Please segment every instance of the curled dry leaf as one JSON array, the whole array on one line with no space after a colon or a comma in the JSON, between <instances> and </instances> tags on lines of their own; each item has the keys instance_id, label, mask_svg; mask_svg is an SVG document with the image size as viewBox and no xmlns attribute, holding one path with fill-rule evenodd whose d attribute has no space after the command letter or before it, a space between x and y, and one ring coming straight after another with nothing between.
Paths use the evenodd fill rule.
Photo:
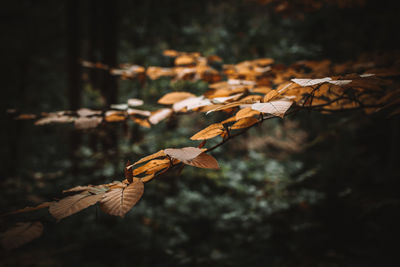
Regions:
<instances>
[{"instance_id":1,"label":"curled dry leaf","mask_svg":"<svg viewBox=\"0 0 400 267\"><path fill-rule=\"evenodd\" d=\"M13 227L9 229L4 233L2 234L1 243L3 248L8 249L13 249L21 246L41 236L43 232L43 224L40 222L26 222L24 223L18 223Z\"/></svg>"},{"instance_id":2,"label":"curled dry leaf","mask_svg":"<svg viewBox=\"0 0 400 267\"><path fill-rule=\"evenodd\" d=\"M217 160L212 156L205 153L202 153L192 160L184 161L185 164L194 166L199 168L218 169L219 169L219 166Z\"/></svg>"},{"instance_id":3,"label":"curled dry leaf","mask_svg":"<svg viewBox=\"0 0 400 267\"><path fill-rule=\"evenodd\" d=\"M326 82L333 80L329 77L324 77L326 78L314 79L291 79L291 81L303 87L316 85Z\"/></svg>"},{"instance_id":4,"label":"curled dry leaf","mask_svg":"<svg viewBox=\"0 0 400 267\"><path fill-rule=\"evenodd\" d=\"M161 150L157 152L153 154L152 154L140 159L141 160L136 161L132 166L148 161L159 157L164 157L167 155L164 152L164 150Z\"/></svg>"},{"instance_id":5,"label":"curled dry leaf","mask_svg":"<svg viewBox=\"0 0 400 267\"><path fill-rule=\"evenodd\" d=\"M49 211L53 217L55 217L58 221L64 218L74 214L86 208L95 204L103 198L104 192L99 194L92 194L88 192L84 192L79 194L67 197L61 200L50 205Z\"/></svg>"},{"instance_id":6,"label":"curled dry leaf","mask_svg":"<svg viewBox=\"0 0 400 267\"><path fill-rule=\"evenodd\" d=\"M212 124L206 128L197 133L190 138L192 140L204 140L212 138L219 135L224 131L224 127L223 124L219 123L214 123L216 124Z\"/></svg>"},{"instance_id":7,"label":"curled dry leaf","mask_svg":"<svg viewBox=\"0 0 400 267\"><path fill-rule=\"evenodd\" d=\"M28 207L30 206L20 209L19 209L15 211L10 212L4 215L9 215L22 213L27 212L33 211L45 208L50 206L53 202L44 202L38 205L33 207Z\"/></svg>"},{"instance_id":8,"label":"curled dry leaf","mask_svg":"<svg viewBox=\"0 0 400 267\"><path fill-rule=\"evenodd\" d=\"M125 166L124 171L124 175L128 182L131 183L133 180L133 176L132 167L129 160L128 160Z\"/></svg>"},{"instance_id":9,"label":"curled dry leaf","mask_svg":"<svg viewBox=\"0 0 400 267\"><path fill-rule=\"evenodd\" d=\"M185 147L179 149L169 148L164 150L165 154L166 154L172 158L182 161L189 161L195 158L202 153L206 149L202 149L195 147Z\"/></svg>"},{"instance_id":10,"label":"curled dry leaf","mask_svg":"<svg viewBox=\"0 0 400 267\"><path fill-rule=\"evenodd\" d=\"M188 98L191 97L196 97L196 96L188 92L172 92L165 95L158 100L158 103L163 104L170 105L168 104L173 104Z\"/></svg>"},{"instance_id":11,"label":"curled dry leaf","mask_svg":"<svg viewBox=\"0 0 400 267\"><path fill-rule=\"evenodd\" d=\"M293 103L294 102L287 99L283 99L281 100L273 101L265 103L256 103L251 106L252 109L261 112L271 114L276 116L283 117L286 112L290 107Z\"/></svg>"},{"instance_id":12,"label":"curled dry leaf","mask_svg":"<svg viewBox=\"0 0 400 267\"><path fill-rule=\"evenodd\" d=\"M256 118L252 117L248 117L246 118L241 119L231 126L231 128L232 130L239 129L247 128L259 122L258 121Z\"/></svg>"},{"instance_id":13,"label":"curled dry leaf","mask_svg":"<svg viewBox=\"0 0 400 267\"><path fill-rule=\"evenodd\" d=\"M117 188L113 189L106 193L100 203L100 207L105 213L116 216L124 217L127 212L139 201L142 196L144 192L144 185L142 181L138 178L134 178L132 183L126 186L121 188Z\"/></svg>"}]
</instances>

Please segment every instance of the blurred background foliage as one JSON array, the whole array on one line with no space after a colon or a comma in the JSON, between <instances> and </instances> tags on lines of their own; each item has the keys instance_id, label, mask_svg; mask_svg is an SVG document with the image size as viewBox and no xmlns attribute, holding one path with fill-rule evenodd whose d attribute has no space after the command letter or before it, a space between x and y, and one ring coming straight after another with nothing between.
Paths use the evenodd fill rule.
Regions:
<instances>
[{"instance_id":1,"label":"blurred background foliage","mask_svg":"<svg viewBox=\"0 0 400 267\"><path fill-rule=\"evenodd\" d=\"M181 90L202 94L208 86L203 82L171 82L167 79L139 81L116 80L100 70L82 70L74 59L78 58L102 62L115 66L120 63L132 63L145 66L172 66L171 59L162 56L162 50L197 51L205 55L218 54L226 64L268 56L285 65L303 59L327 59L337 62L355 58L366 52L383 52L399 48L398 21L399 4L387 1L360 1L364 4L343 8L331 3L312 11L295 10L297 15L276 13L274 8L259 1L246 0L160 1L89 1L14 0L2 3L1 14L3 78L2 83L1 179L2 192L0 202L1 213L61 197L61 190L77 185L96 184L122 179L124 163L165 148L197 145L189 137L218 118L201 114L177 116L148 130L130 122L126 124L111 124L97 129L80 132L68 125L38 127L27 121L12 120L4 110L13 108L26 112L46 112L84 107L105 109L109 104L123 102L132 97L143 99L150 110L157 109L156 100L168 91ZM219 161L222 170L214 171L185 167L182 173L172 172L146 185L144 198L123 220L104 214L94 207L57 223L44 211L1 219L2 231L14 221L41 219L46 224L43 237L15 251L1 251L1 264L5 266L329 266L396 266L396 247L388 244L398 242L399 208L399 118L380 113L367 116L358 112L351 112L329 115L304 112L283 120L272 120L217 149L213 154Z\"/></svg>"}]
</instances>

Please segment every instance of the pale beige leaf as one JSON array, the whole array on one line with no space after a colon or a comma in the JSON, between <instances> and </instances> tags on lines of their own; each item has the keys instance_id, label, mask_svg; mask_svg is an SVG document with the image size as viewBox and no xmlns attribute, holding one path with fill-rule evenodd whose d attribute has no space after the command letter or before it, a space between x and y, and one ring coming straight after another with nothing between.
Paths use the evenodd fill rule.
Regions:
<instances>
[{"instance_id":1,"label":"pale beige leaf","mask_svg":"<svg viewBox=\"0 0 400 267\"><path fill-rule=\"evenodd\" d=\"M133 106L131 107L140 106L144 104L144 101L140 99L132 98L130 99L128 99L127 102L128 106Z\"/></svg>"},{"instance_id":2,"label":"pale beige leaf","mask_svg":"<svg viewBox=\"0 0 400 267\"><path fill-rule=\"evenodd\" d=\"M195 158L191 160L185 161L182 162L185 163L185 164L194 166L200 168L219 169L219 166L217 160L212 156L205 153L202 153Z\"/></svg>"},{"instance_id":3,"label":"pale beige leaf","mask_svg":"<svg viewBox=\"0 0 400 267\"><path fill-rule=\"evenodd\" d=\"M79 117L74 121L74 125L76 129L85 129L96 128L102 121L102 117Z\"/></svg>"},{"instance_id":4,"label":"pale beige leaf","mask_svg":"<svg viewBox=\"0 0 400 267\"><path fill-rule=\"evenodd\" d=\"M316 85L326 82L333 80L329 77L324 77L326 78L314 79L291 79L291 81L303 87Z\"/></svg>"},{"instance_id":5,"label":"pale beige leaf","mask_svg":"<svg viewBox=\"0 0 400 267\"><path fill-rule=\"evenodd\" d=\"M223 124L219 123L214 123L194 135L189 139L194 140L204 140L212 138L219 135L224 131L224 127Z\"/></svg>"},{"instance_id":6,"label":"pale beige leaf","mask_svg":"<svg viewBox=\"0 0 400 267\"><path fill-rule=\"evenodd\" d=\"M256 115L258 115L261 113L258 111L254 110L250 107L246 107L238 111L235 116L235 119L238 120L249 117L252 117Z\"/></svg>"},{"instance_id":7,"label":"pale beige leaf","mask_svg":"<svg viewBox=\"0 0 400 267\"><path fill-rule=\"evenodd\" d=\"M102 111L98 110L94 110L86 108L82 108L78 110L77 111L78 116L82 117L86 117L96 115L101 115L102 113Z\"/></svg>"},{"instance_id":8,"label":"pale beige leaf","mask_svg":"<svg viewBox=\"0 0 400 267\"><path fill-rule=\"evenodd\" d=\"M172 109L166 108L165 109L161 109L157 111L149 117L149 122L152 124L157 124L161 121L169 117L172 113Z\"/></svg>"},{"instance_id":9,"label":"pale beige leaf","mask_svg":"<svg viewBox=\"0 0 400 267\"><path fill-rule=\"evenodd\" d=\"M167 155L164 152L164 150L161 150L153 154L147 156L143 158L142 158L134 163L133 166L150 160L160 157L164 157Z\"/></svg>"},{"instance_id":10,"label":"pale beige leaf","mask_svg":"<svg viewBox=\"0 0 400 267\"><path fill-rule=\"evenodd\" d=\"M286 112L290 107L293 103L294 102L286 99L282 99L282 100L273 101L265 103L257 103L253 104L251 108L258 111L265 113L271 114L276 116L283 117Z\"/></svg>"},{"instance_id":11,"label":"pale beige leaf","mask_svg":"<svg viewBox=\"0 0 400 267\"><path fill-rule=\"evenodd\" d=\"M168 104L173 104L188 98L191 97L196 97L196 96L188 92L172 92L163 96L163 97L158 100L158 103L163 104L170 105Z\"/></svg>"},{"instance_id":12,"label":"pale beige leaf","mask_svg":"<svg viewBox=\"0 0 400 267\"><path fill-rule=\"evenodd\" d=\"M185 148L176 149L172 148L166 149L164 150L165 154L166 154L172 158L182 161L189 161L195 158L202 153L206 149L202 149L195 147L183 147Z\"/></svg>"},{"instance_id":13,"label":"pale beige leaf","mask_svg":"<svg viewBox=\"0 0 400 267\"><path fill-rule=\"evenodd\" d=\"M106 193L100 203L100 208L106 213L116 216L124 217L125 214L139 201L142 196L144 192L144 185L142 181L138 178L134 178L132 183L127 186L123 188L116 188Z\"/></svg>"},{"instance_id":14,"label":"pale beige leaf","mask_svg":"<svg viewBox=\"0 0 400 267\"><path fill-rule=\"evenodd\" d=\"M13 249L25 244L41 236L43 232L43 226L41 222L26 222L24 223L18 223L13 227L9 229L4 233L2 234L1 243L3 248L8 249Z\"/></svg>"},{"instance_id":15,"label":"pale beige leaf","mask_svg":"<svg viewBox=\"0 0 400 267\"><path fill-rule=\"evenodd\" d=\"M256 118L252 117L249 117L241 119L231 126L231 129L235 130L236 129L240 129L247 128L259 122L258 121Z\"/></svg>"},{"instance_id":16,"label":"pale beige leaf","mask_svg":"<svg viewBox=\"0 0 400 267\"><path fill-rule=\"evenodd\" d=\"M92 194L88 192L84 192L79 194L67 197L61 200L50 205L49 212L58 220L62 219L78 212L86 208L95 204L100 201L104 194Z\"/></svg>"},{"instance_id":17,"label":"pale beige leaf","mask_svg":"<svg viewBox=\"0 0 400 267\"><path fill-rule=\"evenodd\" d=\"M175 103L173 105L173 110L176 112L180 111L185 108L188 110L196 109L197 108L210 105L212 104L210 100L205 98L204 96L201 96L197 97L191 97Z\"/></svg>"}]
</instances>

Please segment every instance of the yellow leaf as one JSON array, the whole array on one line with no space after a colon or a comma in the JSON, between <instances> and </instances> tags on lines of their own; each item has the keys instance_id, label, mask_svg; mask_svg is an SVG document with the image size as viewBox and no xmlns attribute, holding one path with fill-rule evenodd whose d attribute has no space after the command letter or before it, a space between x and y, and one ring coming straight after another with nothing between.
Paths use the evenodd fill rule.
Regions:
<instances>
[{"instance_id":1,"label":"yellow leaf","mask_svg":"<svg viewBox=\"0 0 400 267\"><path fill-rule=\"evenodd\" d=\"M212 124L206 128L197 133L190 138L192 140L204 140L212 138L219 135L224 131L224 127L223 124L219 123L214 123L216 124Z\"/></svg>"}]
</instances>

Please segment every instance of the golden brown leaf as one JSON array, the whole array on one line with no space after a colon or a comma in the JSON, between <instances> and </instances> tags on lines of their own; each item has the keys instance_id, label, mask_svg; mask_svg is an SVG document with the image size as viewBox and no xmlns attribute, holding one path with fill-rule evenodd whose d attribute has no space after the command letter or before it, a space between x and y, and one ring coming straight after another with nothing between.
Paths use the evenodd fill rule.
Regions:
<instances>
[{"instance_id":1,"label":"golden brown leaf","mask_svg":"<svg viewBox=\"0 0 400 267\"><path fill-rule=\"evenodd\" d=\"M124 217L127 212L139 201L142 196L144 192L144 185L142 181L138 178L134 178L132 183L123 188L117 188L113 189L106 193L100 203L100 207L105 213L116 216Z\"/></svg>"},{"instance_id":2,"label":"golden brown leaf","mask_svg":"<svg viewBox=\"0 0 400 267\"><path fill-rule=\"evenodd\" d=\"M41 236L43 232L43 226L41 222L26 222L24 223L18 223L13 227L7 230L6 232L2 234L1 243L3 248L8 249L13 249L25 244Z\"/></svg>"},{"instance_id":3,"label":"golden brown leaf","mask_svg":"<svg viewBox=\"0 0 400 267\"><path fill-rule=\"evenodd\" d=\"M161 169L168 167L170 163L169 159L161 159L159 160L152 160L147 163L144 165L138 168L133 170L133 175L135 176L145 172L149 174L153 172L153 171L155 172Z\"/></svg>"},{"instance_id":4,"label":"golden brown leaf","mask_svg":"<svg viewBox=\"0 0 400 267\"><path fill-rule=\"evenodd\" d=\"M235 119L238 120L249 117L253 117L253 116L261 114L259 113L261 112L251 109L253 108L247 107L238 111L235 116Z\"/></svg>"},{"instance_id":5,"label":"golden brown leaf","mask_svg":"<svg viewBox=\"0 0 400 267\"><path fill-rule=\"evenodd\" d=\"M240 129L247 128L257 123L259 121L256 118L252 117L249 117L241 119L231 126L231 129L235 130L236 129Z\"/></svg>"},{"instance_id":6,"label":"golden brown leaf","mask_svg":"<svg viewBox=\"0 0 400 267\"><path fill-rule=\"evenodd\" d=\"M54 202L44 202L38 205L33 207L28 207L30 206L20 209L19 209L15 211L10 212L5 215L9 215L16 214L27 212L38 210L44 208L48 207Z\"/></svg>"},{"instance_id":7,"label":"golden brown leaf","mask_svg":"<svg viewBox=\"0 0 400 267\"><path fill-rule=\"evenodd\" d=\"M212 156L205 153L202 153L192 160L184 161L185 164L193 166L200 168L217 169L219 169L219 166L217 160Z\"/></svg>"},{"instance_id":8,"label":"golden brown leaf","mask_svg":"<svg viewBox=\"0 0 400 267\"><path fill-rule=\"evenodd\" d=\"M214 123L194 135L189 139L194 140L204 140L212 138L219 135L224 131L224 127L223 124L219 123Z\"/></svg>"},{"instance_id":9,"label":"golden brown leaf","mask_svg":"<svg viewBox=\"0 0 400 267\"><path fill-rule=\"evenodd\" d=\"M158 101L159 104L167 104L165 105L173 104L177 102L181 101L190 97L196 97L196 96L188 92L173 92L169 93L160 98Z\"/></svg>"}]
</instances>

